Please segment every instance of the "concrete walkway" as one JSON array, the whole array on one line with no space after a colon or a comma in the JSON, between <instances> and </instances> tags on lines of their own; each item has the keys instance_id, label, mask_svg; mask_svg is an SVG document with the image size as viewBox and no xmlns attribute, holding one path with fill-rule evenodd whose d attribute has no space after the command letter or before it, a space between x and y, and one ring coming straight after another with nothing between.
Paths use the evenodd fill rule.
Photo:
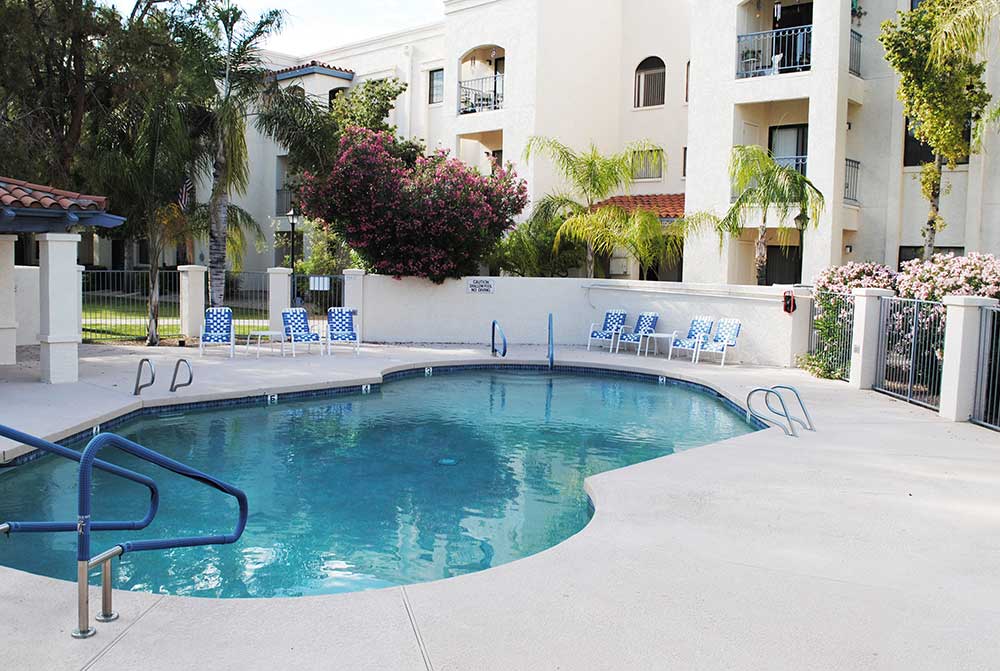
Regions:
<instances>
[{"instance_id":1,"label":"concrete walkway","mask_svg":"<svg viewBox=\"0 0 1000 671\"><path fill-rule=\"evenodd\" d=\"M850 391L844 383L815 380L798 371L685 363L560 348L557 362L636 368L703 382L740 401L751 386L787 382L801 388L820 431L793 440L772 429L657 459L587 479L597 514L582 532L546 552L489 570L444 581L344 595L264 600L214 600L116 592L119 622L98 625L97 637L73 641L75 587L68 583L0 568L0 634L4 669L398 669L402 670L627 669L868 669L935 670L996 669L1000 653L1000 435L973 426L943 422L935 414L874 393ZM159 379L142 402L159 403L377 380L381 372L399 367L485 360L484 349L366 347L362 355L239 358L230 362L217 351L202 359L194 358L196 385L172 395L166 392L173 359L192 350L154 350ZM131 394L136 361L150 349L84 347L80 384L53 387L37 384L32 362L0 371L0 422L57 438L138 406ZM542 349L513 348L511 359L542 361Z\"/></svg>"}]
</instances>

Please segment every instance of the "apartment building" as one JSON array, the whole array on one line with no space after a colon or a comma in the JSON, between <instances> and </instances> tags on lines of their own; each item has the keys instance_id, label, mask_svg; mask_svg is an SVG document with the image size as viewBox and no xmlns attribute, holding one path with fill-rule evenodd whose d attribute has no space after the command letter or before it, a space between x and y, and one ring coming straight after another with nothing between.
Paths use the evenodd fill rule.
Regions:
<instances>
[{"instance_id":1,"label":"apartment building","mask_svg":"<svg viewBox=\"0 0 1000 671\"><path fill-rule=\"evenodd\" d=\"M883 262L893 266L918 254L927 207L918 190L919 165L928 159L928 150L909 135L896 92L896 79L877 40L880 24L920 0L712 0L444 0L444 21L300 57L269 52L268 59L282 85L302 87L307 94L328 100L368 80L397 76L409 85L390 116L402 136L424 139L429 149L446 149L485 172L492 157L511 162L527 181L532 199L563 187L546 156L524 159L524 146L531 135L551 136L580 149L592 142L604 153L619 150L631 140L648 139L666 149L666 169L639 164L634 185L622 204L652 208L666 220L693 211L725 212L733 198L726 170L732 146L749 143L768 147L779 159L805 172L826 197L826 211L801 234L794 229L779 236L779 222L770 217L768 279L774 283L809 282L821 268L854 260ZM942 213L947 225L936 241L943 250L1000 252L1000 161L994 132L981 151L945 174ZM248 144L252 164L250 189L237 202L261 222L270 243L265 249L248 248L245 269L258 271L284 260L288 249L274 247L275 233L289 231L284 150L251 129ZM753 243L757 230L747 230L742 238L722 240L710 231L687 240L682 266L654 269L649 278L703 282L755 283ZM608 265L613 277L637 277L640 268L623 254ZM987 72L991 90L1000 92L1000 72L992 61Z\"/></svg>"}]
</instances>

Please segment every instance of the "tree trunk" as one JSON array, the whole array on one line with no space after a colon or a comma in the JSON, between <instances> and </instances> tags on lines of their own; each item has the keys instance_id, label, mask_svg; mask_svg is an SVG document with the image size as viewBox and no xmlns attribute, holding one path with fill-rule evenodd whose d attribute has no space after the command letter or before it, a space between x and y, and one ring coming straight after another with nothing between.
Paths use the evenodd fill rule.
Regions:
<instances>
[{"instance_id":1,"label":"tree trunk","mask_svg":"<svg viewBox=\"0 0 1000 671\"><path fill-rule=\"evenodd\" d=\"M148 273L149 279L148 314L148 321L146 346L157 346L159 343L158 324L160 291L159 286L159 252L150 249L150 261Z\"/></svg>"},{"instance_id":2,"label":"tree trunk","mask_svg":"<svg viewBox=\"0 0 1000 671\"><path fill-rule=\"evenodd\" d=\"M767 225L766 209L761 224L758 231L758 236L755 243L755 266L757 283L758 287L767 285L767 247L766 243Z\"/></svg>"},{"instance_id":3,"label":"tree trunk","mask_svg":"<svg viewBox=\"0 0 1000 671\"><path fill-rule=\"evenodd\" d=\"M587 277L593 279L595 276L595 259L593 246L588 242L586 246L586 255L585 268Z\"/></svg>"},{"instance_id":4,"label":"tree trunk","mask_svg":"<svg viewBox=\"0 0 1000 671\"><path fill-rule=\"evenodd\" d=\"M933 164L934 177L932 182L927 185L925 196L928 200L930 205L927 220L922 231L922 236L924 241L923 260L930 259L934 253L938 220L940 213L940 205L942 170L943 162L941 156L936 155Z\"/></svg>"},{"instance_id":5,"label":"tree trunk","mask_svg":"<svg viewBox=\"0 0 1000 671\"><path fill-rule=\"evenodd\" d=\"M227 187L227 168L220 139L213 167L213 185L210 205L209 260L210 299L212 307L220 307L224 305L225 287L227 220L229 199Z\"/></svg>"}]
</instances>

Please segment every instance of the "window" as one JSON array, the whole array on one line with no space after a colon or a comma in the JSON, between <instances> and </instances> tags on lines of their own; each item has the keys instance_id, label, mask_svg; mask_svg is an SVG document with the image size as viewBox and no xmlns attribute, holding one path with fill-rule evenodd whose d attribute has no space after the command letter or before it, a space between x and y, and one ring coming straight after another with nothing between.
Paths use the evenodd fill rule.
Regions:
<instances>
[{"instance_id":1,"label":"window","mask_svg":"<svg viewBox=\"0 0 1000 671\"><path fill-rule=\"evenodd\" d=\"M808 147L808 124L794 124L782 126L773 126L769 128L769 149L773 157L779 164L792 167L801 173L806 174Z\"/></svg>"},{"instance_id":2,"label":"window","mask_svg":"<svg viewBox=\"0 0 1000 671\"><path fill-rule=\"evenodd\" d=\"M663 173L663 152L659 150L648 150L639 152L633 155L633 178L637 180L652 179L662 179Z\"/></svg>"},{"instance_id":3,"label":"window","mask_svg":"<svg viewBox=\"0 0 1000 671\"><path fill-rule=\"evenodd\" d=\"M641 62L636 70L634 100L634 108L659 106L664 104L665 100L666 69L663 60L657 57L648 57Z\"/></svg>"},{"instance_id":4,"label":"window","mask_svg":"<svg viewBox=\"0 0 1000 671\"><path fill-rule=\"evenodd\" d=\"M443 102L444 96L444 69L436 69L429 72L429 87L428 104L435 104Z\"/></svg>"},{"instance_id":5,"label":"window","mask_svg":"<svg viewBox=\"0 0 1000 671\"><path fill-rule=\"evenodd\" d=\"M690 66L691 64L689 60L686 64L685 77L685 103L689 102L689 95L690 73Z\"/></svg>"},{"instance_id":6,"label":"window","mask_svg":"<svg viewBox=\"0 0 1000 671\"><path fill-rule=\"evenodd\" d=\"M341 95L342 95L347 91L347 87L340 87L329 90L328 95L328 104L330 109L334 108L333 107L334 100Z\"/></svg>"},{"instance_id":7,"label":"window","mask_svg":"<svg viewBox=\"0 0 1000 671\"><path fill-rule=\"evenodd\" d=\"M917 167L934 161L934 154L931 147L915 138L910 127L908 118L906 121L906 133L904 141L904 167ZM971 142L971 122L966 125L964 137L967 142ZM956 162L959 164L968 164L969 160L967 156Z\"/></svg>"},{"instance_id":8,"label":"window","mask_svg":"<svg viewBox=\"0 0 1000 671\"><path fill-rule=\"evenodd\" d=\"M687 163L688 147L683 147L682 170L682 177L686 177L686 167Z\"/></svg>"}]
</instances>

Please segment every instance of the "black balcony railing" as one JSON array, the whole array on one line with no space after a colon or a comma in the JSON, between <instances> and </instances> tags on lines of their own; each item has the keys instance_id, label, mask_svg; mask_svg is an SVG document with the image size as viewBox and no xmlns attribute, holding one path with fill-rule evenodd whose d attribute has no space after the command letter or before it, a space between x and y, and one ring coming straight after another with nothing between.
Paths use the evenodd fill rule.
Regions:
<instances>
[{"instance_id":1,"label":"black balcony railing","mask_svg":"<svg viewBox=\"0 0 1000 671\"><path fill-rule=\"evenodd\" d=\"M852 159L846 159L844 200L849 203L856 204L860 202L859 195L859 186L861 165L859 161Z\"/></svg>"},{"instance_id":2,"label":"black balcony railing","mask_svg":"<svg viewBox=\"0 0 1000 671\"><path fill-rule=\"evenodd\" d=\"M775 156L774 161L780 165L794 168L795 170L804 175L807 173L807 156Z\"/></svg>"},{"instance_id":3,"label":"black balcony railing","mask_svg":"<svg viewBox=\"0 0 1000 671\"><path fill-rule=\"evenodd\" d=\"M737 53L736 78L746 78L772 75L789 72L808 71L811 66L811 51L812 25L807 25L790 28L752 33L737 36Z\"/></svg>"},{"instance_id":4,"label":"black balcony railing","mask_svg":"<svg viewBox=\"0 0 1000 671\"><path fill-rule=\"evenodd\" d=\"M459 114L466 114L492 110L502 109L504 98L504 74L497 74L492 76L460 81Z\"/></svg>"},{"instance_id":5,"label":"black balcony railing","mask_svg":"<svg viewBox=\"0 0 1000 671\"><path fill-rule=\"evenodd\" d=\"M286 216L291 209L292 205L292 190L288 189L279 189L276 191L275 212L275 216Z\"/></svg>"},{"instance_id":6,"label":"black balcony railing","mask_svg":"<svg viewBox=\"0 0 1000 671\"><path fill-rule=\"evenodd\" d=\"M849 72L856 76L861 77L862 36L858 31L851 30L851 36L849 62Z\"/></svg>"}]
</instances>

